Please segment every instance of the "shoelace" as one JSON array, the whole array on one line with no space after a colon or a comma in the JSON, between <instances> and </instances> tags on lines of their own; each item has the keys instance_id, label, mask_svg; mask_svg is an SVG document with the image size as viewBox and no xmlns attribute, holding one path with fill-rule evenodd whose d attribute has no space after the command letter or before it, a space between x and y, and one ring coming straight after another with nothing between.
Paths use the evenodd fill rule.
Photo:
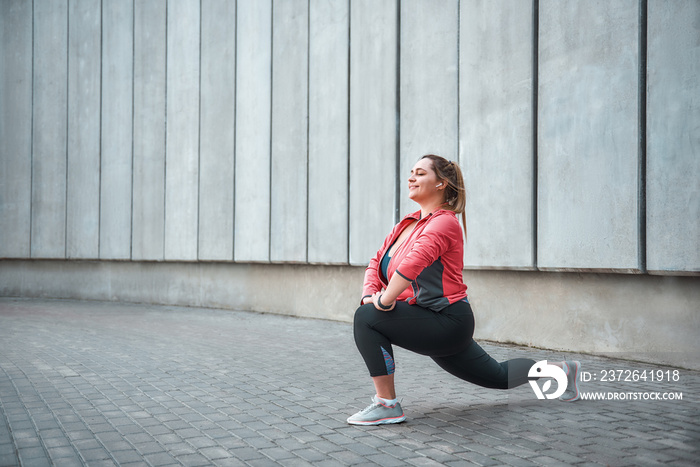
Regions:
<instances>
[{"instance_id":1,"label":"shoelace","mask_svg":"<svg viewBox=\"0 0 700 467\"><path fill-rule=\"evenodd\" d=\"M373 403L364 409L359 413L364 414L365 414L374 409L382 405L376 402L373 402Z\"/></svg>"}]
</instances>

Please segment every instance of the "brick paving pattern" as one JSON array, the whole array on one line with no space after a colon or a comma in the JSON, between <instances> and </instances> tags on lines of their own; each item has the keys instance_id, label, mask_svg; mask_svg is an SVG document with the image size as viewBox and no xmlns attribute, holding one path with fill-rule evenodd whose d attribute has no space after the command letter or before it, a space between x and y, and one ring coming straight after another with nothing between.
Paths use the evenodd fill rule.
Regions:
<instances>
[{"instance_id":1,"label":"brick paving pattern","mask_svg":"<svg viewBox=\"0 0 700 467\"><path fill-rule=\"evenodd\" d=\"M679 381L591 382L582 384L582 391L627 392L682 392L683 400L603 400L568 403L537 399L528 384L509 391L486 390L461 381L440 370L430 359L397 349L397 386L408 419L405 424L376 427L347 426L345 418L369 404L373 386L354 346L351 324L247 312L113 303L0 298L0 466L202 465L293 466L379 465L383 466L540 465L698 465L700 440L700 372L679 369ZM528 357L538 360L579 359L585 370L599 375L607 369L671 371L675 369L622 360L482 343L495 358Z\"/></svg>"}]
</instances>

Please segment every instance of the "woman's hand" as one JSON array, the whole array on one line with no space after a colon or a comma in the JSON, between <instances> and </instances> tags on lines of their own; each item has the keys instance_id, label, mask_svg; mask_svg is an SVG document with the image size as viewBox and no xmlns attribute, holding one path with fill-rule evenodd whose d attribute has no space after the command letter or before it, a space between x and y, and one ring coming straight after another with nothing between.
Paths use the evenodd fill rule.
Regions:
<instances>
[{"instance_id":1,"label":"woman's hand","mask_svg":"<svg viewBox=\"0 0 700 467\"><path fill-rule=\"evenodd\" d=\"M372 297L365 300L371 300L377 310L385 312L393 310L397 301L394 300L389 303L384 303L384 301L380 301L380 297L383 295L382 292L377 292L372 295Z\"/></svg>"},{"instance_id":2,"label":"woman's hand","mask_svg":"<svg viewBox=\"0 0 700 467\"><path fill-rule=\"evenodd\" d=\"M394 309L397 299L406 288L412 284L408 280L403 278L400 274L394 274L384 292L377 292L367 299L371 301L378 310L383 311L390 311ZM380 304L380 296L381 298L381 307Z\"/></svg>"}]
</instances>

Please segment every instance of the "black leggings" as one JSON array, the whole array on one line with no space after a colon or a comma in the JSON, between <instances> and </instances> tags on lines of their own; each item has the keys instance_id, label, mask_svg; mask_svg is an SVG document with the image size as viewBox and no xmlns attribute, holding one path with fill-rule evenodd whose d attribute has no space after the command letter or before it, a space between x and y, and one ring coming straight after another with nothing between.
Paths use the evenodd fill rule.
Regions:
<instances>
[{"instance_id":1,"label":"black leggings","mask_svg":"<svg viewBox=\"0 0 700 467\"><path fill-rule=\"evenodd\" d=\"M474 318L470 305L464 300L451 305L439 312L434 312L424 308L398 301L394 310L387 312L378 311L373 304L362 305L356 311L354 321L354 335L356 344L367 366L372 377L391 374L395 371L392 344L432 358L439 366L458 378L486 388L507 389L521 385L528 381L528 371L535 361L530 359L514 359L499 363L490 356L473 340Z\"/></svg>"}]
</instances>

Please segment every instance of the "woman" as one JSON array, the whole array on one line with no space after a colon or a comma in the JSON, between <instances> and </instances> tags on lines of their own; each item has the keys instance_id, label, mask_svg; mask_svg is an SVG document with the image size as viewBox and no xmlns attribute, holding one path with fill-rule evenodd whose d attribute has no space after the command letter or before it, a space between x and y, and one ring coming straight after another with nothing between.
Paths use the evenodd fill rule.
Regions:
<instances>
[{"instance_id":1,"label":"woman","mask_svg":"<svg viewBox=\"0 0 700 467\"><path fill-rule=\"evenodd\" d=\"M370 406L347 419L348 424L373 425L402 422L406 418L396 396L394 382L394 362L392 344L429 356L442 368L457 377L486 388L508 389L528 382L528 372L536 361L528 359L516 359L498 363L473 340L474 318L467 299L466 286L463 281L463 235L456 214L462 214L462 226L466 234L464 181L458 165L437 155L426 155L415 164L408 179L409 197L420 205L420 210L405 217L393 229L367 268L365 274L362 303L355 313L354 326L355 341L372 377L376 393ZM577 383L580 364L576 362L553 362L567 373L568 387L561 400L575 400L579 398Z\"/></svg>"}]
</instances>

